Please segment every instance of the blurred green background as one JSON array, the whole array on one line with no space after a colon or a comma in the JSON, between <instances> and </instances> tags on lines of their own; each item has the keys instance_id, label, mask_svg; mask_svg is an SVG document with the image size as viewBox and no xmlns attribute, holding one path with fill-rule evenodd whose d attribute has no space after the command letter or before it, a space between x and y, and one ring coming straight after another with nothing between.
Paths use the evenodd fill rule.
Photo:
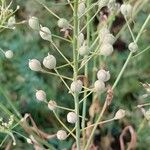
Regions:
<instances>
[{"instance_id":1,"label":"blurred green background","mask_svg":"<svg viewBox=\"0 0 150 150\"><path fill-rule=\"evenodd\" d=\"M41 39L38 33L29 28L28 23L17 25L15 30L5 30L0 33L0 47L3 49L11 49L14 53L13 59L9 60L5 58L1 53L0 58L0 85L3 91L7 94L9 98L21 114L30 113L39 128L48 133L55 133L58 129L62 128L45 104L37 102L35 98L35 93L36 89L43 89L47 94L48 100L52 99L56 100L59 105L73 108L73 100L61 81L57 77L46 74L38 73L31 71L28 67L28 60L34 58L41 60L49 53L54 54L57 59L57 66L61 65L65 63L61 56L60 56L48 42ZM144 103L149 102L150 98L142 99L139 97L147 92L139 82L145 83L150 81L150 52L148 51L131 60L120 82L114 92L114 98L111 106L108 111L106 118L109 118L118 108L122 108L128 111L126 118L121 121L116 121L110 124L106 124L99 134L96 138L96 142L100 143L101 139L105 137L109 139L108 135L111 134L111 138L114 139L111 146L112 149L119 149L119 145L117 140L123 127L130 124L137 130L143 119L143 116L139 109L134 108L140 103ZM58 35L63 36L60 30L57 26L57 19L53 16L40 4L33 0L15 0L13 3L12 8L16 8L17 4L21 8L15 13L16 21L19 22L23 20L27 20L30 16L35 16L39 18L41 24L50 28L52 33ZM129 52L127 49L127 45L132 41L128 29L122 33L120 40L122 41L115 44L115 51L112 57L107 60L108 66L112 76L108 84L112 85L116 78ZM72 20L71 10L69 6L64 4L65 0L47 0L42 0L45 4L55 12L59 16ZM138 135L138 142L137 149L142 150L148 150L150 146L150 126L147 121ZM132 28L135 35L137 35L150 10L150 5L148 4L142 9L134 19L134 23L132 23ZM148 24L138 43L140 51L150 45L150 27ZM72 54L72 48L65 42L55 38L54 40L65 55L71 60ZM57 149L64 149L62 148L70 149L73 141L70 137L68 140L61 142L57 140L48 141ZM22 138L16 135L17 137L17 145L11 149L33 149L33 147L28 145ZM13 112L5 97L4 97L0 91L0 102L4 104L7 108ZM71 68L67 67L65 69L61 69L60 72L64 75L71 76L72 72ZM66 121L65 116L67 112L61 110L59 113L65 123ZM0 111L1 117L6 117L6 115L1 109ZM92 64L89 67L89 74L92 75ZM5 136L4 134L0 134L0 143ZM91 103L91 96L88 99L88 109ZM27 134L20 128L16 129L23 134ZM5 149L6 143L0 149ZM123 47L118 45L123 42ZM95 22L95 29L97 24ZM146 109L150 109L147 106Z\"/></svg>"}]
</instances>

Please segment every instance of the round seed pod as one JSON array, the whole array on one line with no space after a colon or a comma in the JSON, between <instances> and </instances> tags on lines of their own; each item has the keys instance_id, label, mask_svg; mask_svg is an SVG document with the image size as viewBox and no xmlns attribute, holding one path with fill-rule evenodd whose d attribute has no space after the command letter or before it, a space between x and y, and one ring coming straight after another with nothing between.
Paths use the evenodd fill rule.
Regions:
<instances>
[{"instance_id":1,"label":"round seed pod","mask_svg":"<svg viewBox=\"0 0 150 150\"><path fill-rule=\"evenodd\" d=\"M82 84L81 80L76 80L78 81L74 81L72 82L70 87L71 91L72 92L77 93L81 92L82 88Z\"/></svg>"},{"instance_id":2,"label":"round seed pod","mask_svg":"<svg viewBox=\"0 0 150 150\"><path fill-rule=\"evenodd\" d=\"M9 28L15 29L16 19L15 21L15 16L11 16L8 20L7 25Z\"/></svg>"},{"instance_id":3,"label":"round seed pod","mask_svg":"<svg viewBox=\"0 0 150 150\"><path fill-rule=\"evenodd\" d=\"M26 138L27 143L29 144L33 144L31 139L30 138Z\"/></svg>"},{"instance_id":4,"label":"round seed pod","mask_svg":"<svg viewBox=\"0 0 150 150\"><path fill-rule=\"evenodd\" d=\"M48 56L47 56L43 59L43 63L44 67L48 68L49 69L54 69L56 66L56 58L52 55L48 54Z\"/></svg>"},{"instance_id":5,"label":"round seed pod","mask_svg":"<svg viewBox=\"0 0 150 150\"><path fill-rule=\"evenodd\" d=\"M100 39L102 39L106 34L110 34L110 32L108 28L106 27L104 27L100 29L99 34Z\"/></svg>"},{"instance_id":6,"label":"round seed pod","mask_svg":"<svg viewBox=\"0 0 150 150\"><path fill-rule=\"evenodd\" d=\"M117 119L123 119L121 118L125 117L126 113L125 110L121 109L119 109L116 113L114 118Z\"/></svg>"},{"instance_id":7,"label":"round seed pod","mask_svg":"<svg viewBox=\"0 0 150 150\"><path fill-rule=\"evenodd\" d=\"M82 3L79 3L78 10L78 15L79 17L83 15L85 11L86 7L84 2L80 2Z\"/></svg>"},{"instance_id":8,"label":"round seed pod","mask_svg":"<svg viewBox=\"0 0 150 150\"><path fill-rule=\"evenodd\" d=\"M57 103L55 101L51 100L48 102L48 108L53 111L57 108Z\"/></svg>"},{"instance_id":9,"label":"round seed pod","mask_svg":"<svg viewBox=\"0 0 150 150\"><path fill-rule=\"evenodd\" d=\"M28 64L30 69L34 71L40 71L42 69L41 66L40 60L39 62L37 59L31 59L33 60L29 60L29 64Z\"/></svg>"},{"instance_id":10,"label":"round seed pod","mask_svg":"<svg viewBox=\"0 0 150 150\"><path fill-rule=\"evenodd\" d=\"M82 33L81 32L78 36L78 44L80 48L83 44L84 42L84 34Z\"/></svg>"},{"instance_id":11,"label":"round seed pod","mask_svg":"<svg viewBox=\"0 0 150 150\"><path fill-rule=\"evenodd\" d=\"M7 59L11 59L13 56L13 51L9 50L8 49L5 53L4 52L5 56Z\"/></svg>"},{"instance_id":12,"label":"round seed pod","mask_svg":"<svg viewBox=\"0 0 150 150\"><path fill-rule=\"evenodd\" d=\"M62 130L59 130L56 135L59 140L65 140L67 138L67 134L66 131Z\"/></svg>"},{"instance_id":13,"label":"round seed pod","mask_svg":"<svg viewBox=\"0 0 150 150\"><path fill-rule=\"evenodd\" d=\"M76 113L73 112L69 112L67 115L67 120L68 122L73 124L77 122L77 117Z\"/></svg>"},{"instance_id":14,"label":"round seed pod","mask_svg":"<svg viewBox=\"0 0 150 150\"><path fill-rule=\"evenodd\" d=\"M78 51L81 56L83 56L88 55L89 51L87 46L84 45L80 47Z\"/></svg>"},{"instance_id":15,"label":"round seed pod","mask_svg":"<svg viewBox=\"0 0 150 150\"><path fill-rule=\"evenodd\" d=\"M58 27L68 29L69 28L69 24L67 20L64 18L60 18L57 23L58 25Z\"/></svg>"},{"instance_id":16,"label":"round seed pod","mask_svg":"<svg viewBox=\"0 0 150 150\"><path fill-rule=\"evenodd\" d=\"M126 17L130 16L132 12L132 6L129 4L122 4L120 8L120 10L123 16L124 15Z\"/></svg>"},{"instance_id":17,"label":"round seed pod","mask_svg":"<svg viewBox=\"0 0 150 150\"><path fill-rule=\"evenodd\" d=\"M40 33L41 38L48 41L51 41L52 39L51 30L50 32L49 28L45 27L41 27L40 30L39 35Z\"/></svg>"},{"instance_id":18,"label":"round seed pod","mask_svg":"<svg viewBox=\"0 0 150 150\"><path fill-rule=\"evenodd\" d=\"M145 113L145 118L148 120L150 120L150 110L147 110Z\"/></svg>"},{"instance_id":19,"label":"round seed pod","mask_svg":"<svg viewBox=\"0 0 150 150\"><path fill-rule=\"evenodd\" d=\"M99 49L101 49L100 54L104 56L110 56L112 54L113 50L113 46L110 44L102 44L101 48Z\"/></svg>"},{"instance_id":20,"label":"round seed pod","mask_svg":"<svg viewBox=\"0 0 150 150\"><path fill-rule=\"evenodd\" d=\"M97 76L98 80L100 80L104 82L108 81L110 79L110 75L109 71L104 71L106 70L102 69L97 72Z\"/></svg>"},{"instance_id":21,"label":"round seed pod","mask_svg":"<svg viewBox=\"0 0 150 150\"><path fill-rule=\"evenodd\" d=\"M97 80L94 84L94 88L96 92L102 92L105 88L105 83L103 81L99 80Z\"/></svg>"},{"instance_id":22,"label":"round seed pod","mask_svg":"<svg viewBox=\"0 0 150 150\"><path fill-rule=\"evenodd\" d=\"M130 51L134 53L135 52L138 50L138 46L135 42L131 42L133 43L130 43L128 47Z\"/></svg>"},{"instance_id":23,"label":"round seed pod","mask_svg":"<svg viewBox=\"0 0 150 150\"><path fill-rule=\"evenodd\" d=\"M46 93L42 90L37 90L36 93L36 99L40 101L42 101L46 100Z\"/></svg>"},{"instance_id":24,"label":"round seed pod","mask_svg":"<svg viewBox=\"0 0 150 150\"><path fill-rule=\"evenodd\" d=\"M40 28L40 26L39 21L37 17L32 16L32 17L29 18L28 23L31 28L35 30L39 30Z\"/></svg>"},{"instance_id":25,"label":"round seed pod","mask_svg":"<svg viewBox=\"0 0 150 150\"><path fill-rule=\"evenodd\" d=\"M102 38L102 42L105 44L106 43L107 44L108 43L112 45L115 43L115 36L114 38L113 34L107 33L109 34L104 34L106 35Z\"/></svg>"}]
</instances>

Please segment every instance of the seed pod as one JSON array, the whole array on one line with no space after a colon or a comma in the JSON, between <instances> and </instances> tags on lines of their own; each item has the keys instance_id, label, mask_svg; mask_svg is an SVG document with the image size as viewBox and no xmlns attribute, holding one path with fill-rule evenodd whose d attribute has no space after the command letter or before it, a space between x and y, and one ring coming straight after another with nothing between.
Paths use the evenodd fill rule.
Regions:
<instances>
[{"instance_id":1,"label":"seed pod","mask_svg":"<svg viewBox=\"0 0 150 150\"><path fill-rule=\"evenodd\" d=\"M69 28L69 24L67 20L64 18L60 18L57 23L58 25L58 27L68 29Z\"/></svg>"},{"instance_id":2,"label":"seed pod","mask_svg":"<svg viewBox=\"0 0 150 150\"><path fill-rule=\"evenodd\" d=\"M43 59L43 64L46 68L50 69L54 69L56 66L56 58L52 55L48 54L48 56Z\"/></svg>"},{"instance_id":3,"label":"seed pod","mask_svg":"<svg viewBox=\"0 0 150 150\"><path fill-rule=\"evenodd\" d=\"M62 130L59 130L56 135L59 140L65 140L67 138L67 134L66 131Z\"/></svg>"},{"instance_id":4,"label":"seed pod","mask_svg":"<svg viewBox=\"0 0 150 150\"><path fill-rule=\"evenodd\" d=\"M100 29L99 34L100 39L102 39L106 34L110 34L110 30L109 32L108 28L104 27Z\"/></svg>"},{"instance_id":5,"label":"seed pod","mask_svg":"<svg viewBox=\"0 0 150 150\"><path fill-rule=\"evenodd\" d=\"M150 120L150 110L147 110L145 113L145 118L148 120Z\"/></svg>"},{"instance_id":6,"label":"seed pod","mask_svg":"<svg viewBox=\"0 0 150 150\"><path fill-rule=\"evenodd\" d=\"M40 101L42 101L46 100L46 93L42 90L37 90L36 93L36 99Z\"/></svg>"},{"instance_id":7,"label":"seed pod","mask_svg":"<svg viewBox=\"0 0 150 150\"><path fill-rule=\"evenodd\" d=\"M13 51L9 50L8 49L5 53L4 52L5 56L7 59L11 59L13 56Z\"/></svg>"},{"instance_id":8,"label":"seed pod","mask_svg":"<svg viewBox=\"0 0 150 150\"><path fill-rule=\"evenodd\" d=\"M109 11L113 11L115 8L116 4L116 0L109 0L108 4L107 5L107 6L109 10Z\"/></svg>"},{"instance_id":9,"label":"seed pod","mask_svg":"<svg viewBox=\"0 0 150 150\"><path fill-rule=\"evenodd\" d=\"M51 30L50 32L49 28L45 27L41 27L41 28L39 33L42 39L49 41L53 40L52 39Z\"/></svg>"},{"instance_id":10,"label":"seed pod","mask_svg":"<svg viewBox=\"0 0 150 150\"><path fill-rule=\"evenodd\" d=\"M39 62L37 59L31 59L33 60L29 60L29 64L28 64L30 69L34 71L40 71L42 69L41 66L40 60Z\"/></svg>"},{"instance_id":11,"label":"seed pod","mask_svg":"<svg viewBox=\"0 0 150 150\"><path fill-rule=\"evenodd\" d=\"M120 8L121 13L126 17L130 16L132 12L132 6L129 4L122 4Z\"/></svg>"},{"instance_id":12,"label":"seed pod","mask_svg":"<svg viewBox=\"0 0 150 150\"><path fill-rule=\"evenodd\" d=\"M82 88L82 84L81 80L76 80L78 81L74 81L72 82L70 87L71 91L72 92L77 93L81 92Z\"/></svg>"},{"instance_id":13,"label":"seed pod","mask_svg":"<svg viewBox=\"0 0 150 150\"><path fill-rule=\"evenodd\" d=\"M107 5L109 1L110 0L99 0L98 3L98 5L99 9L100 9L105 6L107 6Z\"/></svg>"},{"instance_id":14,"label":"seed pod","mask_svg":"<svg viewBox=\"0 0 150 150\"><path fill-rule=\"evenodd\" d=\"M79 2L78 11L78 16L80 17L84 14L86 7L84 1L80 3Z\"/></svg>"},{"instance_id":15,"label":"seed pod","mask_svg":"<svg viewBox=\"0 0 150 150\"><path fill-rule=\"evenodd\" d=\"M106 56L110 56L112 54L113 50L113 46L110 44L105 44L107 43L103 44L102 45L100 49L101 50L100 53L101 55Z\"/></svg>"},{"instance_id":16,"label":"seed pod","mask_svg":"<svg viewBox=\"0 0 150 150\"><path fill-rule=\"evenodd\" d=\"M48 102L48 108L53 111L57 108L57 103L55 101L51 100Z\"/></svg>"},{"instance_id":17,"label":"seed pod","mask_svg":"<svg viewBox=\"0 0 150 150\"><path fill-rule=\"evenodd\" d=\"M31 28L35 30L39 30L40 28L40 26L39 21L37 17L32 16L32 17L29 18L28 23Z\"/></svg>"},{"instance_id":18,"label":"seed pod","mask_svg":"<svg viewBox=\"0 0 150 150\"><path fill-rule=\"evenodd\" d=\"M88 55L89 51L87 46L84 45L80 47L78 51L81 56L83 56Z\"/></svg>"},{"instance_id":19,"label":"seed pod","mask_svg":"<svg viewBox=\"0 0 150 150\"><path fill-rule=\"evenodd\" d=\"M83 44L84 42L84 34L82 33L81 32L78 36L78 44L80 48Z\"/></svg>"},{"instance_id":20,"label":"seed pod","mask_svg":"<svg viewBox=\"0 0 150 150\"><path fill-rule=\"evenodd\" d=\"M96 92L100 92L104 90L105 88L105 83L103 81L99 80L97 80L94 84L94 88Z\"/></svg>"},{"instance_id":21,"label":"seed pod","mask_svg":"<svg viewBox=\"0 0 150 150\"><path fill-rule=\"evenodd\" d=\"M133 43L130 43L128 47L130 51L134 53L135 52L138 50L138 46L135 42L131 42Z\"/></svg>"},{"instance_id":22,"label":"seed pod","mask_svg":"<svg viewBox=\"0 0 150 150\"><path fill-rule=\"evenodd\" d=\"M106 43L113 45L115 42L115 36L114 38L113 34L107 33L109 34L105 34L105 35L101 40L104 44L108 44Z\"/></svg>"},{"instance_id":23,"label":"seed pod","mask_svg":"<svg viewBox=\"0 0 150 150\"><path fill-rule=\"evenodd\" d=\"M69 112L67 115L67 120L68 122L73 124L77 122L77 117L76 113L73 112Z\"/></svg>"},{"instance_id":24,"label":"seed pod","mask_svg":"<svg viewBox=\"0 0 150 150\"><path fill-rule=\"evenodd\" d=\"M109 71L104 71L106 70L102 69L98 71L97 76L98 80L100 80L104 82L108 81L110 79L110 75Z\"/></svg>"},{"instance_id":25,"label":"seed pod","mask_svg":"<svg viewBox=\"0 0 150 150\"><path fill-rule=\"evenodd\" d=\"M114 119L123 119L121 118L125 117L126 112L124 111L126 110L120 109L116 112Z\"/></svg>"},{"instance_id":26,"label":"seed pod","mask_svg":"<svg viewBox=\"0 0 150 150\"><path fill-rule=\"evenodd\" d=\"M27 143L32 144L32 140L30 138L26 138Z\"/></svg>"},{"instance_id":27,"label":"seed pod","mask_svg":"<svg viewBox=\"0 0 150 150\"><path fill-rule=\"evenodd\" d=\"M11 16L8 20L7 25L9 28L15 29L16 19L15 21L15 16Z\"/></svg>"}]
</instances>

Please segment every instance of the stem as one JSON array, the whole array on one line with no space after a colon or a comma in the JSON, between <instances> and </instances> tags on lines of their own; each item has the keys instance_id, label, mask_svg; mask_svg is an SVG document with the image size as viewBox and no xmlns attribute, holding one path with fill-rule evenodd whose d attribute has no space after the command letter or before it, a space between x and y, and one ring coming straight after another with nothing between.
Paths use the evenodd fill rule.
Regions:
<instances>
[{"instance_id":1,"label":"stem","mask_svg":"<svg viewBox=\"0 0 150 150\"><path fill-rule=\"evenodd\" d=\"M89 146L94 135L96 129L105 111L107 107L107 100L105 100L105 102L103 106L102 110L95 124L94 125L93 129L89 138L86 145L84 150L88 150Z\"/></svg>"},{"instance_id":2,"label":"stem","mask_svg":"<svg viewBox=\"0 0 150 150\"><path fill-rule=\"evenodd\" d=\"M117 85L120 80L120 79L122 76L129 62L132 57L133 52L130 52L127 58L125 63L122 68L118 76L117 77L117 78L114 83L112 87L113 90ZM137 36L135 40L136 44L138 42L139 38L142 33L150 18L150 15L149 15L142 26L140 31Z\"/></svg>"},{"instance_id":3,"label":"stem","mask_svg":"<svg viewBox=\"0 0 150 150\"><path fill-rule=\"evenodd\" d=\"M143 50L132 57L132 59L138 56L139 56L145 52L150 49L150 46L149 46Z\"/></svg>"},{"instance_id":4,"label":"stem","mask_svg":"<svg viewBox=\"0 0 150 150\"><path fill-rule=\"evenodd\" d=\"M3 90L0 86L0 91L6 99L8 103L12 108L19 118L21 119L22 117L18 110L16 109L12 102L9 98L7 94L4 90L4 88Z\"/></svg>"},{"instance_id":5,"label":"stem","mask_svg":"<svg viewBox=\"0 0 150 150\"><path fill-rule=\"evenodd\" d=\"M52 72L44 71L46 70L42 70L39 72L45 73L59 77L61 77L57 74ZM61 75L62 78L72 81L74 79ZM56 66L56 68L57 68L57 67Z\"/></svg>"},{"instance_id":6,"label":"stem","mask_svg":"<svg viewBox=\"0 0 150 150\"><path fill-rule=\"evenodd\" d=\"M85 126L85 119L84 119L86 116L86 111L87 99L86 94L87 96L87 90L84 90L84 99L83 104L82 119L82 124L81 122L82 129L83 143L83 147L84 147L86 142L86 138L85 129L84 130ZM86 88L88 85L88 63L86 63L85 66L84 70L84 74L85 78L84 85ZM91 24L90 22L87 26L87 46L89 49L90 45L90 28ZM86 17L87 15L87 22L89 22L90 18L90 11L88 11ZM86 3L86 4L89 9L91 1L92 0L87 0ZM85 58L87 57L86 55Z\"/></svg>"},{"instance_id":7,"label":"stem","mask_svg":"<svg viewBox=\"0 0 150 150\"><path fill-rule=\"evenodd\" d=\"M64 61L65 59L67 63L71 66L72 66L71 62L67 59L61 51L52 40L51 43L62 57L64 58Z\"/></svg>"},{"instance_id":8,"label":"stem","mask_svg":"<svg viewBox=\"0 0 150 150\"><path fill-rule=\"evenodd\" d=\"M74 3L74 11L73 15L74 21L74 29L73 44L73 56L74 66L73 70L74 72L73 77L75 81L77 80L78 72L78 56L77 52L78 46L78 42L77 38L78 40L79 27L78 12L78 6L79 0L75 0ZM80 127L79 112L79 98L77 93L74 93L75 110L75 111L77 115L76 130L76 140L77 150L80 150Z\"/></svg>"},{"instance_id":9,"label":"stem","mask_svg":"<svg viewBox=\"0 0 150 150\"><path fill-rule=\"evenodd\" d=\"M111 122L115 120L115 118L113 118L111 119L99 122L98 125L100 125L106 123ZM94 126L95 126L96 123L93 124L88 126L83 129L86 129L90 128Z\"/></svg>"},{"instance_id":10,"label":"stem","mask_svg":"<svg viewBox=\"0 0 150 150\"><path fill-rule=\"evenodd\" d=\"M56 69L54 69L56 73L57 73L61 80L67 88L70 92L71 91L69 87L62 77Z\"/></svg>"},{"instance_id":11,"label":"stem","mask_svg":"<svg viewBox=\"0 0 150 150\"><path fill-rule=\"evenodd\" d=\"M117 85L120 80L120 79L122 76L130 60L130 58L131 58L133 53L131 52L130 52L127 59L120 72L118 76L117 77L117 78L114 83L112 87L113 90Z\"/></svg>"},{"instance_id":12,"label":"stem","mask_svg":"<svg viewBox=\"0 0 150 150\"><path fill-rule=\"evenodd\" d=\"M60 120L58 116L55 112L54 110L53 112L56 118L63 127L76 139L75 135L71 132L65 124Z\"/></svg>"}]
</instances>

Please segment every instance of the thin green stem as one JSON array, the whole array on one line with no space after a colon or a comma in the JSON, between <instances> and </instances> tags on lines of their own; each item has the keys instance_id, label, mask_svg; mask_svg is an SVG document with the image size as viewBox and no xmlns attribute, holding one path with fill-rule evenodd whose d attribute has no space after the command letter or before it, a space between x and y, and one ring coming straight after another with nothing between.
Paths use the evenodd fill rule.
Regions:
<instances>
[{"instance_id":1,"label":"thin green stem","mask_svg":"<svg viewBox=\"0 0 150 150\"><path fill-rule=\"evenodd\" d=\"M67 63L70 64L71 67L72 65L70 62L64 55L61 51L52 40L51 43L59 53L64 59L64 61L65 59Z\"/></svg>"},{"instance_id":2,"label":"thin green stem","mask_svg":"<svg viewBox=\"0 0 150 150\"><path fill-rule=\"evenodd\" d=\"M132 31L128 21L126 17L125 18L126 22L129 30L132 37L132 39L135 43L135 37Z\"/></svg>"},{"instance_id":3,"label":"thin green stem","mask_svg":"<svg viewBox=\"0 0 150 150\"><path fill-rule=\"evenodd\" d=\"M87 92L88 91L84 90L84 98L83 105L82 116L82 120L81 124L82 128L83 144L83 148L85 146L86 140L86 136L84 128L85 128L85 119L84 119L86 116L87 99L86 94L87 96ZM84 86L87 87L88 85L88 63L86 63L84 69L84 77L85 75ZM86 39L87 43L87 46L89 49L90 45L90 35L91 31L90 33L91 21L87 26L87 41ZM86 19L88 23L90 19L90 11L88 11L86 17L88 18ZM87 0L86 2L86 6L89 7L90 7L91 0ZM85 60L86 58L88 56L85 56Z\"/></svg>"},{"instance_id":4,"label":"thin green stem","mask_svg":"<svg viewBox=\"0 0 150 150\"><path fill-rule=\"evenodd\" d=\"M65 124L60 120L58 116L55 112L54 110L53 112L56 118L63 127L76 139L76 137Z\"/></svg>"},{"instance_id":5,"label":"thin green stem","mask_svg":"<svg viewBox=\"0 0 150 150\"><path fill-rule=\"evenodd\" d=\"M75 0L74 3L74 10L73 14L74 22L74 27L73 34L74 32L73 36L74 34L73 39L73 56L74 66L73 70L74 72L73 77L75 81L77 81L78 73L78 55L77 51L78 47L78 43L79 27L78 11L78 8L79 0ZM80 126L79 111L79 98L77 93L74 93L74 99L75 107L75 111L77 115L76 130L76 140L77 150L80 150Z\"/></svg>"},{"instance_id":6,"label":"thin green stem","mask_svg":"<svg viewBox=\"0 0 150 150\"><path fill-rule=\"evenodd\" d=\"M126 60L126 61L123 66L118 76L117 77L117 78L114 83L112 87L113 90L117 85L121 78L129 62L132 57L133 52L130 52ZM150 15L149 15L142 26L140 31L137 36L135 40L136 44L138 42L139 38L142 33L150 18Z\"/></svg>"},{"instance_id":7,"label":"thin green stem","mask_svg":"<svg viewBox=\"0 0 150 150\"><path fill-rule=\"evenodd\" d=\"M130 58L131 58L133 53L131 52L130 52L127 59L122 68L118 76L117 77L117 78L114 83L112 87L113 90L115 87L116 87L122 76L130 60Z\"/></svg>"},{"instance_id":8,"label":"thin green stem","mask_svg":"<svg viewBox=\"0 0 150 150\"><path fill-rule=\"evenodd\" d=\"M103 106L102 110L97 120L96 121L96 122L91 133L90 137L89 137L86 145L84 150L88 150L89 147L92 139L94 135L96 129L105 111L107 107L107 102L106 100Z\"/></svg>"},{"instance_id":9,"label":"thin green stem","mask_svg":"<svg viewBox=\"0 0 150 150\"><path fill-rule=\"evenodd\" d=\"M56 73L57 73L61 80L67 88L70 92L71 91L69 87L65 81L56 69L54 69Z\"/></svg>"},{"instance_id":10,"label":"thin green stem","mask_svg":"<svg viewBox=\"0 0 150 150\"><path fill-rule=\"evenodd\" d=\"M135 58L136 57L141 55L147 51L150 50L150 46L149 46L143 50L135 55L134 56L133 55L131 59Z\"/></svg>"},{"instance_id":11,"label":"thin green stem","mask_svg":"<svg viewBox=\"0 0 150 150\"><path fill-rule=\"evenodd\" d=\"M19 112L15 107L12 102L9 98L7 94L4 90L4 88L3 90L0 86L0 91L4 96L6 99L8 103L12 108L16 114L19 118L22 118L21 114Z\"/></svg>"},{"instance_id":12,"label":"thin green stem","mask_svg":"<svg viewBox=\"0 0 150 150\"><path fill-rule=\"evenodd\" d=\"M91 21L93 21L93 20L98 13L99 13L99 8L92 17L86 24L80 31L79 34L83 32L83 31L88 25L89 23L90 25Z\"/></svg>"},{"instance_id":13,"label":"thin green stem","mask_svg":"<svg viewBox=\"0 0 150 150\"><path fill-rule=\"evenodd\" d=\"M55 73L43 70L40 71L40 72L52 75L60 77L59 76L59 75ZM72 81L74 79L61 75L62 78Z\"/></svg>"},{"instance_id":14,"label":"thin green stem","mask_svg":"<svg viewBox=\"0 0 150 150\"><path fill-rule=\"evenodd\" d=\"M142 26L142 27L139 32L136 38L136 41L134 42L138 42L138 41L144 29L148 23L150 19L150 13L147 18Z\"/></svg>"}]
</instances>

